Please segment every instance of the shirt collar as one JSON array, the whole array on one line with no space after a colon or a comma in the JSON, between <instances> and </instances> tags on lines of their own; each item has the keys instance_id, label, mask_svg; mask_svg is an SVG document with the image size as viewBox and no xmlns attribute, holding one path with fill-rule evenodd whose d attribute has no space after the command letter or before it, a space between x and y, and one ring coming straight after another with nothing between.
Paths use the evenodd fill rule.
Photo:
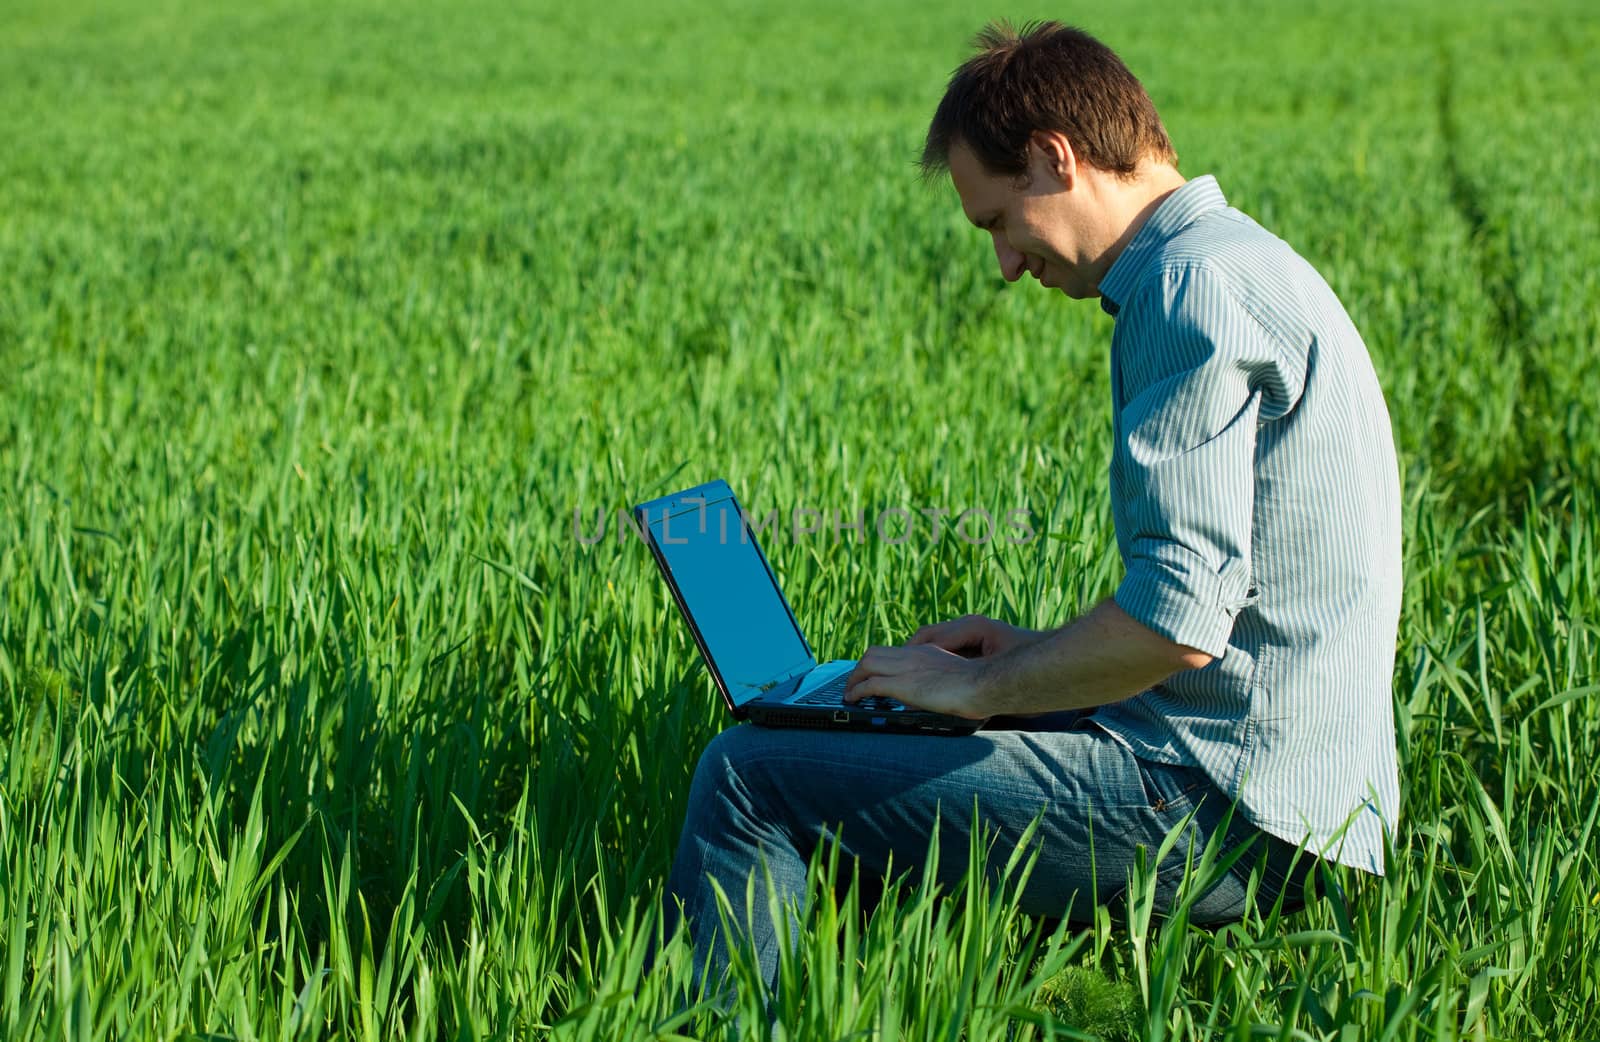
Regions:
<instances>
[{"instance_id":1,"label":"shirt collar","mask_svg":"<svg viewBox=\"0 0 1600 1042\"><path fill-rule=\"evenodd\" d=\"M1157 249L1209 210L1226 207L1226 200L1212 175L1204 175L1188 182L1170 194L1158 207L1123 250L1099 284L1102 310L1115 317Z\"/></svg>"}]
</instances>

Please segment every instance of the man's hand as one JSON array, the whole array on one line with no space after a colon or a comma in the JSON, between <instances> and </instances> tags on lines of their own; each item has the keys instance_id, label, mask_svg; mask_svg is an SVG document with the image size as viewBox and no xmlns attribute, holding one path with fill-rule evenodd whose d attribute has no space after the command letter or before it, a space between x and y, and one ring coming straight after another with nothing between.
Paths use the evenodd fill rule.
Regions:
<instances>
[{"instance_id":1,"label":"man's hand","mask_svg":"<svg viewBox=\"0 0 1600 1042\"><path fill-rule=\"evenodd\" d=\"M920 627L903 647L869 647L847 681L845 700L849 704L869 696L891 697L917 708L972 719L982 719L991 715L979 702L984 662L980 662L1044 638L1045 632L1024 629L978 614Z\"/></svg>"},{"instance_id":2,"label":"man's hand","mask_svg":"<svg viewBox=\"0 0 1600 1042\"><path fill-rule=\"evenodd\" d=\"M844 701L851 704L867 696L890 697L917 708L972 719L983 719L990 715L978 705L979 681L983 663L980 659L968 658L929 643L915 643L900 647L872 646L864 653L847 681Z\"/></svg>"},{"instance_id":3,"label":"man's hand","mask_svg":"<svg viewBox=\"0 0 1600 1042\"><path fill-rule=\"evenodd\" d=\"M995 716L1021 716L1066 709L1086 709L1121 700L1146 690L1180 670L1205 668L1213 657L1202 650L1176 643L1135 620L1108 598L1068 625L1046 632L1024 630L978 615L922 628L905 647L869 647L847 680L845 700L850 703L871 695L890 697L919 708L977 720Z\"/></svg>"},{"instance_id":4,"label":"man's hand","mask_svg":"<svg viewBox=\"0 0 1600 1042\"><path fill-rule=\"evenodd\" d=\"M982 615L970 614L960 618L920 627L909 641L909 645L929 644L968 658L984 658L1006 653L1019 646L1037 641L1046 636L1046 632L1024 629Z\"/></svg>"}]
</instances>

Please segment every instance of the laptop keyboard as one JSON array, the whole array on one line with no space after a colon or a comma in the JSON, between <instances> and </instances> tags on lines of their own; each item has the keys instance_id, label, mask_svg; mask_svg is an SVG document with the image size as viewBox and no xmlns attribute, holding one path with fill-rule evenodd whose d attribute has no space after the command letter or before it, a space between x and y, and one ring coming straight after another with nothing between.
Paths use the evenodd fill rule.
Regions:
<instances>
[{"instance_id":1,"label":"laptop keyboard","mask_svg":"<svg viewBox=\"0 0 1600 1042\"><path fill-rule=\"evenodd\" d=\"M793 704L808 705L841 705L847 681L850 674L846 670L821 687L796 700ZM907 706L894 699L882 696L868 696L853 704L860 709L893 712L906 710Z\"/></svg>"}]
</instances>

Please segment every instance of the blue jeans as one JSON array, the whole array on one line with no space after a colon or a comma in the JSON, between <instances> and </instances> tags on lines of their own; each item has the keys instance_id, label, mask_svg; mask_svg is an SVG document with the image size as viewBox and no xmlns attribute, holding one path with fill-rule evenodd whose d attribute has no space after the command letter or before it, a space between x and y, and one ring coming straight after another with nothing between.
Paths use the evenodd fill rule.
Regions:
<instances>
[{"instance_id":1,"label":"blue jeans","mask_svg":"<svg viewBox=\"0 0 1600 1042\"><path fill-rule=\"evenodd\" d=\"M1096 902L1114 902L1126 888L1138 846L1152 859L1165 837L1193 811L1193 820L1157 872L1156 910L1169 908L1190 854L1195 858L1222 824L1231 802L1199 769L1143 761L1078 712L993 721L984 729L965 737L768 728L743 723L713 739L698 763L666 896L666 927L676 926L679 900L695 947L696 969L713 988L728 966L711 878L717 880L732 903L735 924L748 925L768 984L776 982L778 930L768 915L764 881L757 872L754 907L745 907L746 880L764 857L780 902L804 901L808 861L819 844L838 838L842 863L857 858L863 881L887 871L917 870L936 824L940 834L939 883L951 888L965 871L974 799L981 824L996 834L989 867L1002 867L1026 827L1045 810L1033 844L1043 849L1020 896L1020 910L1036 916L1089 921ZM1257 904L1265 909L1289 886L1288 904L1301 896L1299 885L1313 858L1303 853L1290 873L1295 847L1258 831L1235 812L1222 844L1225 851L1252 840L1266 855ZM1245 854L1232 871L1191 906L1190 921L1204 924L1238 919L1245 911L1247 880L1260 855Z\"/></svg>"}]
</instances>

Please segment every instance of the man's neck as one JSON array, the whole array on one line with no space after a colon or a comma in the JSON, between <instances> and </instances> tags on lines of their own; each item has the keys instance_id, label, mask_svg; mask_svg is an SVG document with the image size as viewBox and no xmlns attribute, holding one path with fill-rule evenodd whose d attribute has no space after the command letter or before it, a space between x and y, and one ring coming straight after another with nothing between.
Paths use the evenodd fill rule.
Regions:
<instances>
[{"instance_id":1,"label":"man's neck","mask_svg":"<svg viewBox=\"0 0 1600 1042\"><path fill-rule=\"evenodd\" d=\"M1112 242L1100 257L1098 278L1103 279L1128 245L1167 198L1186 183L1186 179L1171 165L1144 160L1131 180L1110 180L1107 185L1107 225L1110 230Z\"/></svg>"}]
</instances>

